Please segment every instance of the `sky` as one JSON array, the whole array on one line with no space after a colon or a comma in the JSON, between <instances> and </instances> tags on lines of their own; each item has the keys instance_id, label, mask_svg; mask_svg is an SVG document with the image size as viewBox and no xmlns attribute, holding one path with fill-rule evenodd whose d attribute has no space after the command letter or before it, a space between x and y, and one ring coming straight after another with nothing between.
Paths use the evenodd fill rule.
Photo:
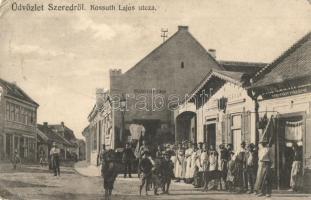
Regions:
<instances>
[{"instance_id":1,"label":"sky","mask_svg":"<svg viewBox=\"0 0 311 200\"><path fill-rule=\"evenodd\" d=\"M11 82L15 82L40 105L38 112L38 124L47 121L50 125L64 121L66 126L72 129L78 138L83 138L81 132L88 124L87 117L95 102L95 88L109 88L109 68L122 69L123 72L134 66L137 62L162 43L161 32L162 28L168 29L168 36L173 35L177 30L177 25L186 25L194 37L207 49L216 49L217 59L223 60L259 62L271 62L295 42L311 30L311 3L306 0L204 0L86 0L57 0L53 1L35 0L24 0L16 1L24 4L43 3L46 7L49 2L60 5L83 2L88 9L89 4L106 5L153 5L158 9L154 12L140 11L127 12L121 11L102 11L98 12L90 11L73 12L57 11L30 12L25 11L15 12L11 10L11 0L6 1L10 1L0 10L0 77Z\"/></svg>"}]
</instances>

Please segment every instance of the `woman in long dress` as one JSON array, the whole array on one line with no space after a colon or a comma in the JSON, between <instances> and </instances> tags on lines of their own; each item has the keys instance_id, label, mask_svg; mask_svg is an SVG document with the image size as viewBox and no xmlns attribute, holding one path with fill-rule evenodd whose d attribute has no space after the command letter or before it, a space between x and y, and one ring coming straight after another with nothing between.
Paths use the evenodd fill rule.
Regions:
<instances>
[{"instance_id":1,"label":"woman in long dress","mask_svg":"<svg viewBox=\"0 0 311 200\"><path fill-rule=\"evenodd\" d=\"M292 149L293 147L293 154L294 152L293 159L293 160L291 172L290 187L291 187L290 191L297 191L301 188L302 184L302 154L297 144L295 143L294 142Z\"/></svg>"},{"instance_id":2,"label":"woman in long dress","mask_svg":"<svg viewBox=\"0 0 311 200\"><path fill-rule=\"evenodd\" d=\"M185 175L186 183L191 183L191 178L192 180L193 176L191 176L191 159L193 158L191 158L193 151L193 147L192 143L189 143L188 148L185 153L186 161L187 162L186 165L186 170Z\"/></svg>"},{"instance_id":3,"label":"woman in long dress","mask_svg":"<svg viewBox=\"0 0 311 200\"><path fill-rule=\"evenodd\" d=\"M184 149L183 149L181 144L178 144L178 148L176 152L175 170L175 174L176 182L178 182L182 179L184 178L183 175L183 171L184 157L185 159L184 154Z\"/></svg>"},{"instance_id":4,"label":"woman in long dress","mask_svg":"<svg viewBox=\"0 0 311 200\"><path fill-rule=\"evenodd\" d=\"M196 171L197 165L196 167L196 162L198 153L197 150L198 150L196 145L194 143L193 147L193 151L191 155L191 162L189 172L189 183L192 183L194 180L194 176Z\"/></svg>"},{"instance_id":5,"label":"woman in long dress","mask_svg":"<svg viewBox=\"0 0 311 200\"><path fill-rule=\"evenodd\" d=\"M208 185L207 186L208 182L208 169L209 165L208 154L208 147L206 143L203 144L202 152L200 156L200 162L203 173L203 189L204 187L203 191L207 191Z\"/></svg>"}]
</instances>

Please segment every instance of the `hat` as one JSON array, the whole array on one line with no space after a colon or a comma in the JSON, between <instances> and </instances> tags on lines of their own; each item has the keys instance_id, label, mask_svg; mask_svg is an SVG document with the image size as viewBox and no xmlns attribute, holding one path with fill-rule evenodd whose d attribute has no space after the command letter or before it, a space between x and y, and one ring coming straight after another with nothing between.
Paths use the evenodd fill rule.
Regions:
<instances>
[{"instance_id":1,"label":"hat","mask_svg":"<svg viewBox=\"0 0 311 200\"><path fill-rule=\"evenodd\" d=\"M251 142L248 146L249 148L254 149L255 147L256 146L252 143Z\"/></svg>"},{"instance_id":2,"label":"hat","mask_svg":"<svg viewBox=\"0 0 311 200\"><path fill-rule=\"evenodd\" d=\"M147 155L146 156L150 155L150 152L149 151L145 151L141 154L143 155Z\"/></svg>"}]
</instances>

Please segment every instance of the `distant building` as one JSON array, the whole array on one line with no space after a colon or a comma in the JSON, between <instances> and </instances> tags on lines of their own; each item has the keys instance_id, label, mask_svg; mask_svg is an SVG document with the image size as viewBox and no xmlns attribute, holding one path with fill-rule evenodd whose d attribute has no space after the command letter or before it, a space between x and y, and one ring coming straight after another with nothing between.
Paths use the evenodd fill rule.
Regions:
<instances>
[{"instance_id":1,"label":"distant building","mask_svg":"<svg viewBox=\"0 0 311 200\"><path fill-rule=\"evenodd\" d=\"M92 139L89 129L89 124L82 132L82 134L85 138L85 158L88 163L92 162L91 161L91 156L92 146L92 142L91 144Z\"/></svg>"},{"instance_id":2,"label":"distant building","mask_svg":"<svg viewBox=\"0 0 311 200\"><path fill-rule=\"evenodd\" d=\"M10 160L12 157L15 150L17 150L21 157L24 162L35 161L37 157L37 135L36 131L37 113L37 108L40 106L30 97L18 86L14 83L11 83L0 78L0 160Z\"/></svg>"},{"instance_id":3,"label":"distant building","mask_svg":"<svg viewBox=\"0 0 311 200\"><path fill-rule=\"evenodd\" d=\"M81 139L77 139L76 143L78 146L77 152L78 158L78 160L86 160L86 145L85 141Z\"/></svg>"},{"instance_id":4,"label":"distant building","mask_svg":"<svg viewBox=\"0 0 311 200\"><path fill-rule=\"evenodd\" d=\"M44 153L48 155L54 141L57 144L61 151L61 159L64 160L77 160L79 155L79 149L78 142L79 142L76 138L72 130L65 126L63 122L59 124L54 125L50 125L46 122L44 122L43 125L37 124L38 130L38 155L42 151L46 152Z\"/></svg>"}]
</instances>

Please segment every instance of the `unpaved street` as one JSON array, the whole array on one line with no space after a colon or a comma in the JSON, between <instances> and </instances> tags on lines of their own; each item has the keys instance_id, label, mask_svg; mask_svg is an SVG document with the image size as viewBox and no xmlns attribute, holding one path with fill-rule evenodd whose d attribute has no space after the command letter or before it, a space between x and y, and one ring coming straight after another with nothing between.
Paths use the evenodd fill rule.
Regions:
<instances>
[{"instance_id":1,"label":"unpaved street","mask_svg":"<svg viewBox=\"0 0 311 200\"><path fill-rule=\"evenodd\" d=\"M54 177L51 172L44 168L40 168L39 166L25 166L21 169L14 171L9 167L0 167L0 196L7 199L44 200L58 200L62 199L79 200L103 200L102 181L101 177L89 177L78 174L73 167L61 167L61 177ZM146 199L150 200L155 199L202 199L206 200L211 199L226 199L230 200L255 199L266 199L264 198L258 198L252 195L248 195L244 194L240 195L236 194L230 194L226 192L212 191L207 193L203 193L199 190L193 188L191 185L179 184L174 183L172 186L170 195L164 195L154 196L150 190L148 197L144 196L138 196L138 188L139 182L138 178L126 179L122 178L118 178L115 185L113 199ZM310 196L303 194L288 194L281 193L277 194L274 194L271 199L284 199L288 200L297 199L311 199Z\"/></svg>"}]
</instances>

